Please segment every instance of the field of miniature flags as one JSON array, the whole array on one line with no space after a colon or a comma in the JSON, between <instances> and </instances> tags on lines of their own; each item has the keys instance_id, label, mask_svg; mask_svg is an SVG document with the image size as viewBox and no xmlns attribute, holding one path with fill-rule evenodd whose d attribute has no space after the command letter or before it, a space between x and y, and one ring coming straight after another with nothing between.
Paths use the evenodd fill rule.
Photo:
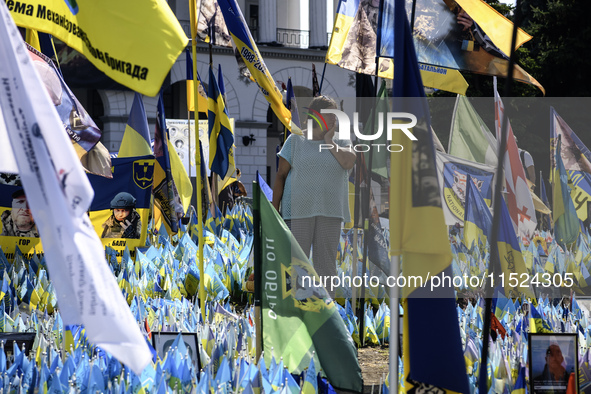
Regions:
<instances>
[{"instance_id":1,"label":"field of miniature flags","mask_svg":"<svg viewBox=\"0 0 591 394\"><path fill-rule=\"evenodd\" d=\"M322 377L321 368L313 363L299 376L291 375L280 358L255 359L255 327L251 293L246 292L245 281L252 269L251 252L253 244L252 215L248 207L239 207L228 214L224 220L209 220L206 232L204 282L207 298L204 322L196 297L200 278L197 262L196 230L193 224L183 226L178 236L170 238L162 233L150 236L151 244L136 253L134 260L126 249L119 261L114 250L106 248L107 260L153 353L153 361L138 376L105 352L89 343L82 326L64 326L43 257L28 260L17 251L14 261L10 263L0 252L0 267L2 271L0 332L34 333L34 341L28 350L12 344L0 347L0 391L7 392L67 393L71 392L156 393L206 392L217 393L268 393L329 392L329 384ZM528 332L555 332L578 333L581 388L588 383L591 340L588 311L578 304L575 297L569 298L570 306L557 302L556 295L542 293L537 300L508 299L498 290L494 302L495 316L499 323L490 353L489 382L496 392L512 392L527 387ZM574 291L586 290L589 280L589 237L581 233L576 249L563 251L546 233L537 235L535 242L521 247L529 272L572 272L577 280ZM457 293L470 296L457 310L467 370L473 393L477 391L484 300L475 289L459 288ZM366 345L383 345L389 343L390 313L383 287L369 289L369 299L364 308L364 336ZM457 234L450 236L454 258L452 265L455 275L482 275L488 258L488 248L483 245L466 248ZM355 342L360 344L359 323L350 302L351 288L343 288L336 292L340 314ZM337 260L338 274L350 275L353 253L351 232L343 232ZM199 349L200 368L182 339L178 332L195 334ZM157 354L152 345L152 337L166 335L174 340L165 354ZM372 264L368 271L375 274L378 270ZM530 311L527 315L523 306L527 301ZM381 389L388 392L387 379Z\"/></svg>"}]
</instances>

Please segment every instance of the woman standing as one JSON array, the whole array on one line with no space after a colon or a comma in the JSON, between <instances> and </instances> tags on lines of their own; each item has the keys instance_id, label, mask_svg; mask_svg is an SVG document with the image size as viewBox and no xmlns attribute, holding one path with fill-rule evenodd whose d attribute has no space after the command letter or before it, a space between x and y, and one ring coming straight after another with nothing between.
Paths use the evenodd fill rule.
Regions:
<instances>
[{"instance_id":1,"label":"woman standing","mask_svg":"<svg viewBox=\"0 0 591 394\"><path fill-rule=\"evenodd\" d=\"M273 206L279 211L280 205L283 218L304 252L309 258L311 246L313 251L312 261L316 271L321 278L336 275L336 257L341 231L341 223L350 221L348 198L348 175L355 163L356 156L351 147L351 142L335 139L336 117L332 114L323 114L326 123L314 124L312 132L312 139L307 139L307 130L303 136L293 134L289 136L279 154L279 166L273 189ZM336 101L326 96L320 96L313 99L310 105L310 110L321 112L322 109L337 109Z\"/></svg>"}]
</instances>

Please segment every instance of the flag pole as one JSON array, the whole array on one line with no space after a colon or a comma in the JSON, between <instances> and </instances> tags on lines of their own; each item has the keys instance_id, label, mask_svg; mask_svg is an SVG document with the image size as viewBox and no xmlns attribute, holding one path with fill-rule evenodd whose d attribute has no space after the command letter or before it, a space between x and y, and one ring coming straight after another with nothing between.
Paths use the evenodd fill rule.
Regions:
<instances>
[{"instance_id":1,"label":"flag pole","mask_svg":"<svg viewBox=\"0 0 591 394\"><path fill-rule=\"evenodd\" d=\"M324 78L325 73L326 69L326 64L327 66L326 60L323 67L323 71L320 84L319 87L319 95L321 95L322 89Z\"/></svg>"},{"instance_id":2,"label":"flag pole","mask_svg":"<svg viewBox=\"0 0 591 394\"><path fill-rule=\"evenodd\" d=\"M261 262L260 207L261 188L255 180L253 183L253 220L254 234L253 249L254 287L255 326L256 346L256 357L257 363L260 358L262 350L262 325L261 306L262 290L261 285L262 281Z\"/></svg>"},{"instance_id":3,"label":"flag pole","mask_svg":"<svg viewBox=\"0 0 591 394\"><path fill-rule=\"evenodd\" d=\"M499 254L497 244L500 223L501 199L502 197L501 192L503 184L503 165L507 142L508 116L503 114L501 130L501 140L499 146L493 203L494 207L493 212L493 220L491 233L489 270L495 280L499 268L498 266ZM492 291L493 287L485 281L484 285L485 303L482 341L483 345L480 362L479 383L479 389L480 393L484 393L488 392L488 382L487 369L489 349L489 342L492 307ZM511 44L511 49L505 86L505 97L511 97L511 88L513 80L513 73L515 62L515 49L518 26L522 17L521 12L521 0L516 1Z\"/></svg>"},{"instance_id":4,"label":"flag pole","mask_svg":"<svg viewBox=\"0 0 591 394\"><path fill-rule=\"evenodd\" d=\"M352 219L354 220L352 230L354 231L353 236L352 255L353 253L352 266L352 272L354 276L357 272L358 262L358 229L355 222L355 217ZM357 303L357 290L358 290L356 286L352 286L351 304L353 313L353 315L356 315Z\"/></svg>"},{"instance_id":5,"label":"flag pole","mask_svg":"<svg viewBox=\"0 0 591 394\"><path fill-rule=\"evenodd\" d=\"M399 351L399 300L400 296L398 286L391 286L389 290L390 302L390 324L389 347L389 377L390 391L394 393L398 393L399 373L398 357ZM364 219L364 224L366 235L364 238L364 257L363 270L365 275L368 247L369 223L368 215L369 217L373 160L373 152L370 150L369 154L368 173L367 206L364 206L364 212L368 214ZM379 69L379 56L381 44L382 17L378 18L378 25L376 41L376 61L374 95L377 99L378 91ZM395 278L399 277L400 255L393 254L391 258L390 267L390 276ZM375 117L377 113L377 104L371 120L372 124L372 132L375 127ZM379 9L379 15L383 15L384 9L384 0L380 0ZM362 335L360 330L360 336Z\"/></svg>"},{"instance_id":6,"label":"flag pole","mask_svg":"<svg viewBox=\"0 0 591 394\"><path fill-rule=\"evenodd\" d=\"M394 393L398 393L399 375L398 355L399 351L399 306L398 308L400 294L399 293L399 286L391 286L389 290L390 302L390 324L389 347L389 382L390 392ZM390 273L391 277L395 278L399 277L400 255L391 255Z\"/></svg>"},{"instance_id":7,"label":"flag pole","mask_svg":"<svg viewBox=\"0 0 591 394\"><path fill-rule=\"evenodd\" d=\"M368 163L366 163L367 179L365 190L360 191L365 194L365 203L362 198L362 207L361 211L364 235L363 240L363 244L362 278L365 278L367 271L368 249L370 204L372 176L373 152L370 148L369 153ZM381 43L382 18L378 17L378 22L376 38L375 74L374 91L374 98L377 98L378 90L379 71L379 54ZM362 301L362 306L358 312L360 339L361 347L365 345L364 325L365 307L365 301L366 289L364 286L363 294L360 298ZM375 128L375 118L377 115L377 106L370 113L371 131L373 132ZM378 15L383 15L384 5L384 0L380 0L379 7L379 11ZM392 298L389 303L392 307ZM391 325L394 324L391 318ZM377 99L374 101L377 105Z\"/></svg>"},{"instance_id":8,"label":"flag pole","mask_svg":"<svg viewBox=\"0 0 591 394\"><path fill-rule=\"evenodd\" d=\"M203 250L204 246L203 227L202 187L200 146L198 122L198 84L193 82L194 96L194 112L196 136L196 158L195 156L196 170L197 214L198 218L197 222L198 234L198 261L200 274L199 289L200 308L203 321L205 321L205 303L204 274L204 257ZM196 0L189 0L190 12L191 36L191 42L193 58L192 63L194 80L197 76L196 35Z\"/></svg>"}]
</instances>

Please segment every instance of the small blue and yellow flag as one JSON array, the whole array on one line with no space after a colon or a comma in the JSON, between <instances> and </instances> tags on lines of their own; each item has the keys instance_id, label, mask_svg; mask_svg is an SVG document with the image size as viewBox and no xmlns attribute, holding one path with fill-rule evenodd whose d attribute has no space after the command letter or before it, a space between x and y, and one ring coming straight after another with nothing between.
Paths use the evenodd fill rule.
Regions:
<instances>
[{"instance_id":1,"label":"small blue and yellow flag","mask_svg":"<svg viewBox=\"0 0 591 394\"><path fill-rule=\"evenodd\" d=\"M473 242L478 244L478 239L484 246L489 237L492 226L492 216L489 209L480 193L469 175L466 184L465 212L464 223L464 244L470 248Z\"/></svg>"},{"instance_id":2,"label":"small blue and yellow flag","mask_svg":"<svg viewBox=\"0 0 591 394\"><path fill-rule=\"evenodd\" d=\"M521 366L519 369L518 376L511 394L526 394L526 381L525 370L525 366Z\"/></svg>"},{"instance_id":3,"label":"small blue and yellow flag","mask_svg":"<svg viewBox=\"0 0 591 394\"><path fill-rule=\"evenodd\" d=\"M502 271L505 275L505 295L508 297L516 297L523 293L528 297L535 297L531 287L518 287L521 282L522 275L527 275L527 271L519 243L513 227L507 206L503 198L501 200L500 223L497 244L498 254ZM510 283L517 284L515 287L510 287ZM513 277L519 280L516 281L508 279Z\"/></svg>"},{"instance_id":4,"label":"small blue and yellow flag","mask_svg":"<svg viewBox=\"0 0 591 394\"><path fill-rule=\"evenodd\" d=\"M530 318L530 333L552 333L553 331L549 325L540 313L536 307L532 304L530 307L531 311Z\"/></svg>"}]
</instances>

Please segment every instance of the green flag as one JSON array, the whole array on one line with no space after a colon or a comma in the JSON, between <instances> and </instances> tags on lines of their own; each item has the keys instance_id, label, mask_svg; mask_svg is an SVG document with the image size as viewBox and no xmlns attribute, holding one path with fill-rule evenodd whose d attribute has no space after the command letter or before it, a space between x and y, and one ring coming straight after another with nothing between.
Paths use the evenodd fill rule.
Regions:
<instances>
[{"instance_id":1,"label":"green flag","mask_svg":"<svg viewBox=\"0 0 591 394\"><path fill-rule=\"evenodd\" d=\"M452 120L448 150L450 155L476 162L495 166L497 165L496 146L496 140L482 119L471 104L466 96L458 95L455 106Z\"/></svg>"},{"instance_id":2,"label":"green flag","mask_svg":"<svg viewBox=\"0 0 591 394\"><path fill-rule=\"evenodd\" d=\"M282 356L284 364L291 373L298 374L308 366L314 351L320 366L329 381L335 388L357 392L362 392L363 383L354 343L348 332L335 304L321 284L319 277L282 219L266 198L261 197L259 185L254 183L254 192L259 195L261 226L260 237L262 256L261 267L263 348L268 362L272 353L276 359Z\"/></svg>"}]
</instances>

